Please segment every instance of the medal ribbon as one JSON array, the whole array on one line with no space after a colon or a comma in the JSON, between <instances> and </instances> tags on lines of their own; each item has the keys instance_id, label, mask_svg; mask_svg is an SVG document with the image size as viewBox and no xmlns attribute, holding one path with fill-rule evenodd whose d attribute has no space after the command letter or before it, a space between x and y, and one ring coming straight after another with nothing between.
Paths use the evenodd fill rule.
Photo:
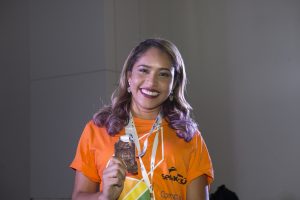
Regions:
<instances>
[{"instance_id":1,"label":"medal ribbon","mask_svg":"<svg viewBox=\"0 0 300 200\"><path fill-rule=\"evenodd\" d=\"M128 124L125 128L125 131L126 135L129 135L130 139L134 142L138 152L138 156L141 167L141 170L144 181L149 189L150 193L151 199L154 199L154 192L152 184L153 174L155 166L155 160L158 144L158 140L159 132L161 128L161 123L162 119L161 114L158 114L158 115L151 129L144 142L144 145L142 150L141 150L138 136L135 125L133 119L131 112L130 115L130 119ZM151 134L155 131L153 130L157 130L157 132L154 139L151 156L150 165L150 180L147 172L143 162L142 159L146 152L148 144L148 139Z\"/></svg>"}]
</instances>

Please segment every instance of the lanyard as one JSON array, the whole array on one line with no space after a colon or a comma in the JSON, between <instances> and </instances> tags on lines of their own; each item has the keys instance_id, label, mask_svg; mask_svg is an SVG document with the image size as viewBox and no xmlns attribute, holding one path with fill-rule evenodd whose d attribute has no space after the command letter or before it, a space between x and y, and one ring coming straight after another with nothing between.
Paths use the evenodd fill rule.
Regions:
<instances>
[{"instance_id":1,"label":"lanyard","mask_svg":"<svg viewBox=\"0 0 300 200\"><path fill-rule=\"evenodd\" d=\"M144 145L142 151L141 149L138 136L135 125L133 119L131 112L130 115L130 119L128 124L125 128L125 131L126 135L129 135L130 139L134 142L138 152L138 156L141 167L141 172L145 183L149 189L150 193L151 199L154 199L154 192L152 184L154 168L155 168L155 161L156 153L158 145L158 140L161 127L161 123L162 119L161 118L161 114L158 115L149 133L144 141ZM154 139L151 156L150 165L150 179L143 163L142 158L145 154L147 149L148 144L148 140L149 136L155 131L157 131L157 132Z\"/></svg>"}]
</instances>

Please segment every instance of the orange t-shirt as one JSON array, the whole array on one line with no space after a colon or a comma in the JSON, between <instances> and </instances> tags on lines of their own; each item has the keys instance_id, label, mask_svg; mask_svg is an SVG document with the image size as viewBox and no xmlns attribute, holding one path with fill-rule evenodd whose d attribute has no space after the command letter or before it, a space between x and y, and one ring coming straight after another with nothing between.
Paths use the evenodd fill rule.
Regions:
<instances>
[{"instance_id":1,"label":"orange t-shirt","mask_svg":"<svg viewBox=\"0 0 300 200\"><path fill-rule=\"evenodd\" d=\"M152 183L153 188L156 199L164 199L168 198L175 199L186 199L186 189L189 182L198 177L205 174L209 184L213 181L213 169L211 160L205 143L200 133L196 133L190 142L186 142L182 139L178 137L173 129L169 127L167 122L163 119L162 124L162 131L154 132L148 139L148 147L146 152L142 159L148 173L150 169L150 157L151 157L153 141L156 134L159 134L159 139L155 162L155 166ZM101 184L102 174L108 162L114 153L114 144L118 141L120 136L126 134L124 129L118 134L114 136L108 135L106 129L95 125L91 120L86 126L81 136L75 157L70 167L81 172L91 180L100 184L101 191ZM137 159L139 169L137 175L127 175L122 193L119 199L142 199L150 192L143 181L140 169L139 160ZM146 120L134 118L135 124L139 138L149 132L155 120ZM143 149L143 141L145 137L139 141Z\"/></svg>"}]
</instances>

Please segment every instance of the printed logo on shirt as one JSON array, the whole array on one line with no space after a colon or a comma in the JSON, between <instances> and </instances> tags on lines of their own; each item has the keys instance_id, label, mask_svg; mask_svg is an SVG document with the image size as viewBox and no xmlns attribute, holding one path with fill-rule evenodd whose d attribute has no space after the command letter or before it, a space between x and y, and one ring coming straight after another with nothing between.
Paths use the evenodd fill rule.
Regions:
<instances>
[{"instance_id":1,"label":"printed logo on shirt","mask_svg":"<svg viewBox=\"0 0 300 200\"><path fill-rule=\"evenodd\" d=\"M177 194L170 193L164 192L166 191L161 191L160 196L162 196L160 197L164 199L177 200L182 200L182 196Z\"/></svg>"},{"instance_id":2,"label":"printed logo on shirt","mask_svg":"<svg viewBox=\"0 0 300 200\"><path fill-rule=\"evenodd\" d=\"M187 178L177 172L177 169L174 167L172 167L168 169L169 173L170 174L162 174L162 178L165 180L167 180L177 182L180 184L186 184L187 182Z\"/></svg>"}]
</instances>

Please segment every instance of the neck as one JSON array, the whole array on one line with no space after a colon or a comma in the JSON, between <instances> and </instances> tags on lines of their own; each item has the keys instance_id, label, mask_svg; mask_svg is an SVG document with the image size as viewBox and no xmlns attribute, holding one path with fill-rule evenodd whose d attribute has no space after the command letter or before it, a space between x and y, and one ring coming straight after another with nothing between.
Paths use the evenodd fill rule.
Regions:
<instances>
[{"instance_id":1,"label":"neck","mask_svg":"<svg viewBox=\"0 0 300 200\"><path fill-rule=\"evenodd\" d=\"M158 115L160 111L160 108L158 108L151 110L143 110L139 109L134 106L131 106L131 112L133 116L141 119L152 120L156 119L156 118Z\"/></svg>"}]
</instances>

